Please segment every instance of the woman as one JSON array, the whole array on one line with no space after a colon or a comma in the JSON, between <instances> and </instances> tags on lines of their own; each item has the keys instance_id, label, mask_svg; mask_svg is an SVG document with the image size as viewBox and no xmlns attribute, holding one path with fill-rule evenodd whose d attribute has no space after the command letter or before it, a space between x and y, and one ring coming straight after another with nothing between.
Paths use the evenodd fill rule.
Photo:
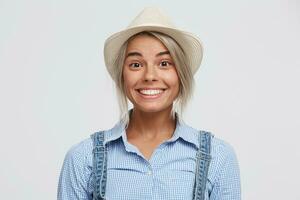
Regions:
<instances>
[{"instance_id":1,"label":"woman","mask_svg":"<svg viewBox=\"0 0 300 200\"><path fill-rule=\"evenodd\" d=\"M126 29L113 35L106 40L104 51L105 62L109 73L115 82L121 110L120 120L112 129L95 133L89 138L71 148L66 156L60 176L58 191L58 199L62 200L87 199L106 199L110 200L119 199L141 200L148 199L163 199L236 200L240 199L240 187L239 168L233 148L225 142L204 131L199 131L185 124L182 119L181 114L193 91L193 76L199 67L202 59L202 47L197 37L174 27L169 19L163 12L156 8L145 8ZM134 107L128 111L127 98Z\"/></svg>"}]
</instances>

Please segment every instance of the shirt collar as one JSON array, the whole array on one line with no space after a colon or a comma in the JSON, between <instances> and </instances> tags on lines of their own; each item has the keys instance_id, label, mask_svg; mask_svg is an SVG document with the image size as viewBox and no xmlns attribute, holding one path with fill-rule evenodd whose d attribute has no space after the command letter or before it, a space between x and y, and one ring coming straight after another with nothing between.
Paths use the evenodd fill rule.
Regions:
<instances>
[{"instance_id":1,"label":"shirt collar","mask_svg":"<svg viewBox=\"0 0 300 200\"><path fill-rule=\"evenodd\" d=\"M176 127L173 135L171 139L170 137L170 141L175 141L180 138L187 142L192 144L196 147L198 148L199 144L199 138L198 140L199 133L197 130L191 127L186 124L181 120L177 120L179 119L177 117L176 126Z\"/></svg>"},{"instance_id":2,"label":"shirt collar","mask_svg":"<svg viewBox=\"0 0 300 200\"><path fill-rule=\"evenodd\" d=\"M179 139L180 138L187 142L188 142L194 145L198 148L199 143L198 136L199 136L199 132L195 129L187 125L181 120L178 119L178 115L176 113L176 127L173 136L167 141L175 141ZM108 143L109 142L114 141L118 139L123 136L125 138L127 138L125 134L125 126L120 120L113 128L106 131L105 136L104 144Z\"/></svg>"},{"instance_id":3,"label":"shirt collar","mask_svg":"<svg viewBox=\"0 0 300 200\"><path fill-rule=\"evenodd\" d=\"M121 121L119 121L114 127L106 131L105 132L104 144L108 143L109 142L114 141L118 139L124 134L125 134L125 127Z\"/></svg>"}]
</instances>

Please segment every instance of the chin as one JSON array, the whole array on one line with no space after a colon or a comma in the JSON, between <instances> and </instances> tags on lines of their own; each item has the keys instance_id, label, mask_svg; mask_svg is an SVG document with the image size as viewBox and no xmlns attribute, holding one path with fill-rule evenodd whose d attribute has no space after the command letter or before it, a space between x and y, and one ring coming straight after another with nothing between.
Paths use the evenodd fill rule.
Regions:
<instances>
[{"instance_id":1,"label":"chin","mask_svg":"<svg viewBox=\"0 0 300 200\"><path fill-rule=\"evenodd\" d=\"M171 106L162 107L164 106L158 105L160 106L156 105L149 105L147 106L135 105L134 108L141 111L151 113L160 112L165 110Z\"/></svg>"}]
</instances>

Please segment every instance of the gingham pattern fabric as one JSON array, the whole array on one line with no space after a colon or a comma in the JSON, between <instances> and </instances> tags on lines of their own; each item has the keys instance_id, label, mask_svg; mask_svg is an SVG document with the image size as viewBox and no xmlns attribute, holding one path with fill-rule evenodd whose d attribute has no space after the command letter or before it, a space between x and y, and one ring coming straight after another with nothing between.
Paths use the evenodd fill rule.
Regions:
<instances>
[{"instance_id":1,"label":"gingham pattern fabric","mask_svg":"<svg viewBox=\"0 0 300 200\"><path fill-rule=\"evenodd\" d=\"M108 152L106 198L108 200L183 200L192 199L195 176L196 159L195 159L198 148L198 136L199 132L195 129L177 121L176 128L172 138L161 144L154 152L150 160L146 160L137 148L133 145L128 143L125 131L125 127L120 123L116 124L113 128L105 132L105 142ZM89 138L74 146L67 153L60 175L57 196L58 200L92 200L93 187L92 176L93 155L92 154L93 144L92 139ZM213 137L211 145L211 154L212 158L208 174L208 178L205 196L205 200L241 200L240 187L240 178L238 162L233 148L227 143L215 137Z\"/></svg>"}]
</instances>

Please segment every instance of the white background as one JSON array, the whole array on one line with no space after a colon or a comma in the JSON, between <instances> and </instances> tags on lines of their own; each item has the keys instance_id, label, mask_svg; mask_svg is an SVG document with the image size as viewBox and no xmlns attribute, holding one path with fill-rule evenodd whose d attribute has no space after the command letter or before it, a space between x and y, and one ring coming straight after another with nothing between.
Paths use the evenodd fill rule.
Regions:
<instances>
[{"instance_id":1,"label":"white background","mask_svg":"<svg viewBox=\"0 0 300 200\"><path fill-rule=\"evenodd\" d=\"M300 78L300 2L295 0L264 0L184 1L180 0L164 1L129 0L125 1L67 0L0 0L0 126L0 195L0 199L55 200L59 173L65 154L70 147L84 139L97 130L110 128L118 121L118 108L113 84L105 68L103 60L103 43L108 36L126 27L131 20L146 6L158 5L169 14L177 26L194 33L200 37L205 49L203 63L195 76L197 84L194 97L184 115L185 122L198 129L210 130L218 137L228 142L235 148L240 163L242 186L242 195L244 200L286 199L293 200L300 199L299 187L300 171L300 136L300 96L299 92Z\"/></svg>"}]
</instances>

